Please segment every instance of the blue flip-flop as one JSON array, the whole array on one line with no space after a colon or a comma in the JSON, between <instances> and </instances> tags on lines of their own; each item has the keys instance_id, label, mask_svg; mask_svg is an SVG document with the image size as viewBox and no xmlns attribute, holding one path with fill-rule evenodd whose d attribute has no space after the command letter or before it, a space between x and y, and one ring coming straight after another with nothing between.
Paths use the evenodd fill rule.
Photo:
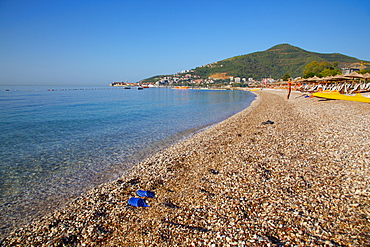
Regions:
<instances>
[{"instance_id":1,"label":"blue flip-flop","mask_svg":"<svg viewBox=\"0 0 370 247\"><path fill-rule=\"evenodd\" d=\"M143 197L153 198L155 195L155 193L150 191L137 190L136 193L138 196Z\"/></svg>"},{"instance_id":2,"label":"blue flip-flop","mask_svg":"<svg viewBox=\"0 0 370 247\"><path fill-rule=\"evenodd\" d=\"M128 205L130 205L136 207L149 207L149 205L146 205L144 200L140 198L136 198L133 197L129 198L128 203Z\"/></svg>"}]
</instances>

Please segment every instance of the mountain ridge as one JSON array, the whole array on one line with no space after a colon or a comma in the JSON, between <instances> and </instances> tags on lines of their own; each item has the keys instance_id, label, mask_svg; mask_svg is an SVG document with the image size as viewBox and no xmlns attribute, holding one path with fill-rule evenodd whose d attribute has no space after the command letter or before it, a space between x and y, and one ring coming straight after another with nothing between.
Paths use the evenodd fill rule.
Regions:
<instances>
[{"instance_id":1,"label":"mountain ridge","mask_svg":"<svg viewBox=\"0 0 370 247\"><path fill-rule=\"evenodd\" d=\"M306 65L314 61L320 62L324 61L329 62L337 62L339 68L352 66L361 62L359 59L338 53L323 53L311 52L295 46L286 43L276 45L264 51L259 51L248 54L235 56L195 68L185 73L180 73L179 75L189 73L193 76L204 79L212 78L215 79L221 79L229 77L252 78L259 80L263 78L270 77L278 80L288 73L292 77L297 77L302 76ZM223 78L217 78L213 75L223 75ZM156 78L160 76L155 76L144 80L144 81Z\"/></svg>"}]
</instances>

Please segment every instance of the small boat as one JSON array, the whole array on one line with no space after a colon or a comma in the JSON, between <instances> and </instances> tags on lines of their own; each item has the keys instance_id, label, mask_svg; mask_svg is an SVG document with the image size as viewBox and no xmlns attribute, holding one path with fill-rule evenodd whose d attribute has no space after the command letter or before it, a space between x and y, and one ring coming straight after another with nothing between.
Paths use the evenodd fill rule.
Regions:
<instances>
[{"instance_id":1,"label":"small boat","mask_svg":"<svg viewBox=\"0 0 370 247\"><path fill-rule=\"evenodd\" d=\"M126 86L122 89L131 89L131 87L127 86Z\"/></svg>"},{"instance_id":2,"label":"small boat","mask_svg":"<svg viewBox=\"0 0 370 247\"><path fill-rule=\"evenodd\" d=\"M329 99L335 99L342 100L359 102L370 103L370 97L366 97L358 93L355 95L347 95L341 94L337 91L323 91L321 92L317 92L312 94L313 96L318 97Z\"/></svg>"},{"instance_id":3,"label":"small boat","mask_svg":"<svg viewBox=\"0 0 370 247\"><path fill-rule=\"evenodd\" d=\"M140 90L143 90L143 87L140 86L136 89Z\"/></svg>"}]
</instances>

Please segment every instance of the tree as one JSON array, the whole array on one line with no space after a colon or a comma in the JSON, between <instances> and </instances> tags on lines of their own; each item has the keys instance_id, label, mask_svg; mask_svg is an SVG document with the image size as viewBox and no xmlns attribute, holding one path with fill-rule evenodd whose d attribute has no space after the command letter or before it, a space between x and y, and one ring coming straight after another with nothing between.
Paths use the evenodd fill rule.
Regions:
<instances>
[{"instance_id":1,"label":"tree","mask_svg":"<svg viewBox=\"0 0 370 247\"><path fill-rule=\"evenodd\" d=\"M370 73L370 68L365 68L367 69L364 69L360 71L358 71L358 73L363 74Z\"/></svg>"},{"instance_id":2,"label":"tree","mask_svg":"<svg viewBox=\"0 0 370 247\"><path fill-rule=\"evenodd\" d=\"M288 81L291 77L289 73L287 73L283 76L282 80L283 78L283 81Z\"/></svg>"},{"instance_id":3,"label":"tree","mask_svg":"<svg viewBox=\"0 0 370 247\"><path fill-rule=\"evenodd\" d=\"M303 72L303 78L307 78L315 76L322 77L329 76L333 76L339 74L341 74L340 70L337 68L338 64L337 62L330 63L330 62L323 61L319 63L316 61L312 61L314 62L309 63L305 66L305 70Z\"/></svg>"},{"instance_id":4,"label":"tree","mask_svg":"<svg viewBox=\"0 0 370 247\"><path fill-rule=\"evenodd\" d=\"M233 82L232 87L245 87L248 85L241 83L234 83Z\"/></svg>"},{"instance_id":5,"label":"tree","mask_svg":"<svg viewBox=\"0 0 370 247\"><path fill-rule=\"evenodd\" d=\"M324 70L320 72L318 76L320 77L333 76L340 74L342 74L340 73L342 72L337 69L331 69L325 68Z\"/></svg>"},{"instance_id":6,"label":"tree","mask_svg":"<svg viewBox=\"0 0 370 247\"><path fill-rule=\"evenodd\" d=\"M305 66L305 70L303 72L303 76L304 78L313 77L313 76L318 74L320 71L319 67L319 63L316 61L312 61L314 62L309 63Z\"/></svg>"}]
</instances>

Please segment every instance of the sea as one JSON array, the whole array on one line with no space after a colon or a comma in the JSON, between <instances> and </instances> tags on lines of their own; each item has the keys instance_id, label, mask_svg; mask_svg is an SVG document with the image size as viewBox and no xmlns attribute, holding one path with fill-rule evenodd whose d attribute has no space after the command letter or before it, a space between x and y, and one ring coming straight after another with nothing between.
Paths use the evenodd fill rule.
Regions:
<instances>
[{"instance_id":1,"label":"sea","mask_svg":"<svg viewBox=\"0 0 370 247\"><path fill-rule=\"evenodd\" d=\"M0 239L13 230L56 209L95 186L118 178L136 163L174 143L221 121L248 107L254 99L254 93L237 90L198 90L194 89L182 90L167 88L124 89L120 87L54 86L0 86Z\"/></svg>"}]
</instances>

